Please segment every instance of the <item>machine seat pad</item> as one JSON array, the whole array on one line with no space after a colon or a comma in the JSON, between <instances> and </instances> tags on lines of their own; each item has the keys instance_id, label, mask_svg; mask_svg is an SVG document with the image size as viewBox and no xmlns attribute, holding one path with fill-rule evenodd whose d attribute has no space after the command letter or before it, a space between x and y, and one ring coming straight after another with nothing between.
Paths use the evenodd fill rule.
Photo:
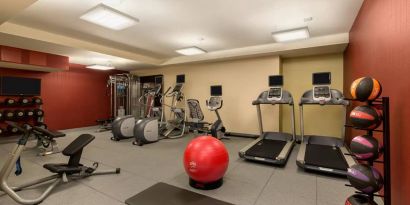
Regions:
<instances>
[{"instance_id":1,"label":"machine seat pad","mask_svg":"<svg viewBox=\"0 0 410 205\"><path fill-rule=\"evenodd\" d=\"M76 153L80 151L87 145L95 139L95 136L94 136L90 134L82 134L69 144L62 152L64 155L69 156L75 155Z\"/></svg>"},{"instance_id":2,"label":"machine seat pad","mask_svg":"<svg viewBox=\"0 0 410 205\"><path fill-rule=\"evenodd\" d=\"M68 164L61 163L59 164L55 164L51 163L49 164L44 164L43 167L53 173L62 174L64 173L69 174L73 174L80 173L82 170L82 166L78 166L74 167L72 166L68 166Z\"/></svg>"},{"instance_id":3,"label":"machine seat pad","mask_svg":"<svg viewBox=\"0 0 410 205\"><path fill-rule=\"evenodd\" d=\"M55 131L51 131L47 129L42 128L37 126L34 126L33 129L43 134L44 135L48 136L52 138L57 138L67 136L63 133Z\"/></svg>"}]
</instances>

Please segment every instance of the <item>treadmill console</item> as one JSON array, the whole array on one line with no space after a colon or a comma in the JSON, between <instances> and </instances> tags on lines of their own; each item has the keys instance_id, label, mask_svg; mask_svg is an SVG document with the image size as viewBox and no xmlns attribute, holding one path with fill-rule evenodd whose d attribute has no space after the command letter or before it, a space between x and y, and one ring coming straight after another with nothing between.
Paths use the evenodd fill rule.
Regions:
<instances>
[{"instance_id":1,"label":"treadmill console","mask_svg":"<svg viewBox=\"0 0 410 205\"><path fill-rule=\"evenodd\" d=\"M283 80L283 76L281 75L271 75L273 76L269 76L269 86L270 88L268 92L267 100L272 101L278 101L282 99L282 92Z\"/></svg>"},{"instance_id":2,"label":"treadmill console","mask_svg":"<svg viewBox=\"0 0 410 205\"><path fill-rule=\"evenodd\" d=\"M331 81L331 76L330 72L325 72L321 73L313 73L312 77L313 91L313 100L318 101L324 101L326 102L331 100L331 91L330 87Z\"/></svg>"}]
</instances>

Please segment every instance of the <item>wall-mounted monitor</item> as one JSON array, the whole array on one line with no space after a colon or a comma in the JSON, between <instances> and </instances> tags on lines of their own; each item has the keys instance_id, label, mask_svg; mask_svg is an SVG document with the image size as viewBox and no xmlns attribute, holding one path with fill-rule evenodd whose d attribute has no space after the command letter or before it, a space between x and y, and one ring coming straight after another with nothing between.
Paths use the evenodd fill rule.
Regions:
<instances>
[{"instance_id":1,"label":"wall-mounted monitor","mask_svg":"<svg viewBox=\"0 0 410 205\"><path fill-rule=\"evenodd\" d=\"M313 73L312 76L312 84L315 85L330 85L331 83L331 73L329 72L321 72L319 73Z\"/></svg>"},{"instance_id":2,"label":"wall-mounted monitor","mask_svg":"<svg viewBox=\"0 0 410 205\"><path fill-rule=\"evenodd\" d=\"M176 83L185 83L185 74L180 74L182 75L177 75L176 78Z\"/></svg>"},{"instance_id":3,"label":"wall-mounted monitor","mask_svg":"<svg viewBox=\"0 0 410 205\"><path fill-rule=\"evenodd\" d=\"M0 94L4 96L12 96L16 95L27 96L40 96L41 94L41 79L32 78L12 77L4 76L0 78Z\"/></svg>"},{"instance_id":4,"label":"wall-mounted monitor","mask_svg":"<svg viewBox=\"0 0 410 205\"><path fill-rule=\"evenodd\" d=\"M274 87L283 86L283 76L281 75L272 75L270 76L269 77L269 87Z\"/></svg>"},{"instance_id":5,"label":"wall-mounted monitor","mask_svg":"<svg viewBox=\"0 0 410 205\"><path fill-rule=\"evenodd\" d=\"M211 86L210 88L211 96L222 96L222 86L220 85L214 85L216 86Z\"/></svg>"}]
</instances>

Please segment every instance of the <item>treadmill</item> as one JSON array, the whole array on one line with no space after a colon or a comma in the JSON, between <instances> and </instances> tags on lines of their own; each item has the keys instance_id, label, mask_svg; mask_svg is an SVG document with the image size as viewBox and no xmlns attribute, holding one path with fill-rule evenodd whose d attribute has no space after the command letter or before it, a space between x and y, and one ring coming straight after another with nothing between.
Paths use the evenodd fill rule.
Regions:
<instances>
[{"instance_id":1,"label":"treadmill","mask_svg":"<svg viewBox=\"0 0 410 205\"><path fill-rule=\"evenodd\" d=\"M285 165L293 147L295 142L295 129L294 104L292 95L289 92L282 89L283 83L283 76L278 75L274 76L269 76L269 85L270 89L261 93L256 100L255 99L251 104L256 105L259 125L260 136L251 143L239 151L239 156L242 158L253 161L257 161L277 165ZM263 129L263 125L261 111L261 105L288 105L292 107L291 118L292 134L280 132L265 132Z\"/></svg>"},{"instance_id":2,"label":"treadmill","mask_svg":"<svg viewBox=\"0 0 410 205\"><path fill-rule=\"evenodd\" d=\"M297 158L297 165L303 169L308 170L331 174L346 176L348 167L353 166L356 162L350 154L350 152L346 146L344 141L345 133L344 124L342 130L342 138L338 138L329 136L309 135L304 135L304 126L303 109L305 105L311 105L328 106L332 105L337 106L342 106L346 109L349 104L349 101L345 100L341 91L330 88L331 80L331 76L329 72L325 73L314 73L312 77L313 79L313 89L305 92L301 98L299 105L300 111L301 144Z\"/></svg>"}]
</instances>

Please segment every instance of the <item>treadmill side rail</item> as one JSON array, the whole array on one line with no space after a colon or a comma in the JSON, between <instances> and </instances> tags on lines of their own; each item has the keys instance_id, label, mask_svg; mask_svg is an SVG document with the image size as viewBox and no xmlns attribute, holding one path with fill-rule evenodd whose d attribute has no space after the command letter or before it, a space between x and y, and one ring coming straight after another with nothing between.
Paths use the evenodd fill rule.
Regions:
<instances>
[{"instance_id":1,"label":"treadmill side rail","mask_svg":"<svg viewBox=\"0 0 410 205\"><path fill-rule=\"evenodd\" d=\"M294 141L288 141L284 147L283 148L279 155L278 155L276 159L279 160L286 160L288 157L291 151L294 144Z\"/></svg>"},{"instance_id":2,"label":"treadmill side rail","mask_svg":"<svg viewBox=\"0 0 410 205\"><path fill-rule=\"evenodd\" d=\"M301 167L302 168L304 168L305 160L306 145L305 143L301 143L299 149L299 151L297 157L297 165Z\"/></svg>"},{"instance_id":3,"label":"treadmill side rail","mask_svg":"<svg viewBox=\"0 0 410 205\"><path fill-rule=\"evenodd\" d=\"M357 164L357 162L351 155L347 155L345 154L350 154L350 153L346 147L340 147L341 152L342 152L349 167L353 166L353 165Z\"/></svg>"},{"instance_id":4,"label":"treadmill side rail","mask_svg":"<svg viewBox=\"0 0 410 205\"><path fill-rule=\"evenodd\" d=\"M239 157L241 158L245 158L245 154L247 150L248 150L255 145L264 138L262 137L264 136L260 136L260 137L256 139L245 147L240 150L239 153Z\"/></svg>"}]
</instances>

